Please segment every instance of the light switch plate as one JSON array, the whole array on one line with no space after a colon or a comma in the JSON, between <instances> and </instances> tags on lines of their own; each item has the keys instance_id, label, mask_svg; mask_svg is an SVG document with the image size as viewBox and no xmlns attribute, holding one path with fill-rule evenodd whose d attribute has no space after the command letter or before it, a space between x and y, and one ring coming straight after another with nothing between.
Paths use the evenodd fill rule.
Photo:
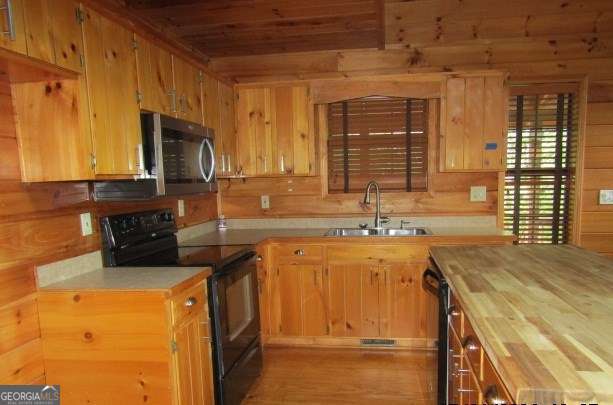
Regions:
<instances>
[{"instance_id":1,"label":"light switch plate","mask_svg":"<svg viewBox=\"0 0 613 405\"><path fill-rule=\"evenodd\" d=\"M470 201L473 202L485 202L487 198L487 191L486 186L472 186L470 190Z\"/></svg>"},{"instance_id":2,"label":"light switch plate","mask_svg":"<svg viewBox=\"0 0 613 405\"><path fill-rule=\"evenodd\" d=\"M184 200L180 199L178 201L178 216L181 217L185 216L185 207Z\"/></svg>"},{"instance_id":3,"label":"light switch plate","mask_svg":"<svg viewBox=\"0 0 613 405\"><path fill-rule=\"evenodd\" d=\"M261 208L264 209L269 209L270 207L270 199L268 195L262 195L261 198Z\"/></svg>"},{"instance_id":4,"label":"light switch plate","mask_svg":"<svg viewBox=\"0 0 613 405\"><path fill-rule=\"evenodd\" d=\"M599 204L602 205L613 205L613 190L600 190L599 195Z\"/></svg>"},{"instance_id":5,"label":"light switch plate","mask_svg":"<svg viewBox=\"0 0 613 405\"><path fill-rule=\"evenodd\" d=\"M80 213L81 230L82 236L87 236L92 234L93 232L92 221L91 214L88 212L84 213Z\"/></svg>"}]
</instances>

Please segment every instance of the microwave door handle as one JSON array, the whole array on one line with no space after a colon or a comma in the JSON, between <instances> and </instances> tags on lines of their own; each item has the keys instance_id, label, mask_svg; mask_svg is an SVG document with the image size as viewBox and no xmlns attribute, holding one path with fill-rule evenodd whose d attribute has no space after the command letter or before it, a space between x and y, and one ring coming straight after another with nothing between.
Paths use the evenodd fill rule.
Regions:
<instances>
[{"instance_id":1,"label":"microwave door handle","mask_svg":"<svg viewBox=\"0 0 613 405\"><path fill-rule=\"evenodd\" d=\"M199 164L201 173L203 178L207 183L210 182L214 174L215 166L215 158L213 148L208 138L205 138L202 143L200 147L199 156ZM206 144L209 151L211 158L211 168L208 176L205 172L203 162L204 148Z\"/></svg>"}]
</instances>

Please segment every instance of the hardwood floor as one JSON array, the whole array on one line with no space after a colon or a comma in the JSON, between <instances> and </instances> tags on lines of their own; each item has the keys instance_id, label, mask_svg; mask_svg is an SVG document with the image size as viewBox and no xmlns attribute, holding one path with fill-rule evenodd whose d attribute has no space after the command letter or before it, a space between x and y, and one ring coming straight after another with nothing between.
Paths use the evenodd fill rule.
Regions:
<instances>
[{"instance_id":1,"label":"hardwood floor","mask_svg":"<svg viewBox=\"0 0 613 405\"><path fill-rule=\"evenodd\" d=\"M244 403L249 405L260 404L385 404L401 404L434 405L436 396L436 351L400 351L382 350L266 347L264 354L265 363L263 373L251 389Z\"/></svg>"}]
</instances>

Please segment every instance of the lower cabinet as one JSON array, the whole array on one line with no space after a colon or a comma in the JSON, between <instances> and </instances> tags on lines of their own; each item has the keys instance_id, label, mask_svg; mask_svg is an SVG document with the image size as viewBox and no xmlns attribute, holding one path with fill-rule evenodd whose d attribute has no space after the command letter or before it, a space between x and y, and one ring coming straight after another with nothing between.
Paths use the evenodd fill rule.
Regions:
<instances>
[{"instance_id":1,"label":"lower cabinet","mask_svg":"<svg viewBox=\"0 0 613 405\"><path fill-rule=\"evenodd\" d=\"M105 403L135 403L189 405L214 404L210 338L205 284L201 280L179 291L159 290L113 290L97 289L75 290L41 290L38 295L41 333L46 371L46 384L61 384L62 404Z\"/></svg>"},{"instance_id":2,"label":"lower cabinet","mask_svg":"<svg viewBox=\"0 0 613 405\"><path fill-rule=\"evenodd\" d=\"M272 338L339 338L350 344L359 344L361 338L399 339L399 344L406 346L425 347L433 345L436 331L428 327L430 308L429 297L421 287L421 275L427 266L427 247L387 246L363 246L334 244L330 246L307 244L278 244L258 248L262 257L260 275L260 298L261 316L264 334Z\"/></svg>"}]
</instances>

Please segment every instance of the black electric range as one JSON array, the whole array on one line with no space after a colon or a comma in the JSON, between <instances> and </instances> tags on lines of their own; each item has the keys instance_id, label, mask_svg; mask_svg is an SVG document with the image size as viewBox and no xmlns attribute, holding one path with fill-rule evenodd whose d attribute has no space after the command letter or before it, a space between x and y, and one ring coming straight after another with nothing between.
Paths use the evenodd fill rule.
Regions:
<instances>
[{"instance_id":1,"label":"black electric range","mask_svg":"<svg viewBox=\"0 0 613 405\"><path fill-rule=\"evenodd\" d=\"M212 267L213 273L207 281L214 367L216 404L239 404L262 369L262 357L260 331L257 268L256 264L257 256L252 245L180 247L176 235L177 229L172 209L163 209L102 217L101 222L103 262L106 267L145 266Z\"/></svg>"}]
</instances>

